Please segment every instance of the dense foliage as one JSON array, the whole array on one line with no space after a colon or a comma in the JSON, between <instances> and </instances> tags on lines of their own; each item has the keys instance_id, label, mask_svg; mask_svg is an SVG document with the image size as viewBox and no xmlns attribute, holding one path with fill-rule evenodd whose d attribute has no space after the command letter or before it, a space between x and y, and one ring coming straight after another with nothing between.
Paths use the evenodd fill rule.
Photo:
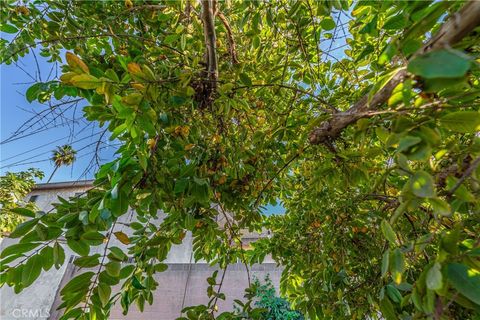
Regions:
<instances>
[{"instance_id":1,"label":"dense foliage","mask_svg":"<svg viewBox=\"0 0 480 320\"><path fill-rule=\"evenodd\" d=\"M15 229L15 227L25 220L20 213L25 209L30 210L36 210L35 203L25 202L25 197L32 189L35 184L35 179L39 179L43 178L43 172L33 168L26 171L16 173L8 172L3 176L0 177L0 237L3 237L4 234L8 234Z\"/></svg>"},{"instance_id":2,"label":"dense foliage","mask_svg":"<svg viewBox=\"0 0 480 320\"><path fill-rule=\"evenodd\" d=\"M271 279L267 276L263 281L258 280L260 279L255 279L254 283L255 291L255 305L266 310L262 315L263 319L268 320L303 320L304 318L300 312L291 309L289 302L282 298L276 295L276 291Z\"/></svg>"},{"instance_id":3,"label":"dense foliage","mask_svg":"<svg viewBox=\"0 0 480 320\"><path fill-rule=\"evenodd\" d=\"M10 41L0 40L1 61L11 64L35 48L53 63L62 63L63 74L58 80L35 84L25 93L28 101L82 97L90 104L83 109L86 119L97 122L122 144L115 160L102 166L96 175L95 187L84 197L63 201L49 214L25 213L35 221L17 233L20 243L4 250L1 281L20 291L32 283L42 270L63 264L65 255L58 239L64 237L69 247L82 256L79 265L97 268L79 275L61 290L65 318L106 319L112 304L120 302L126 312L134 302L141 310L145 302L152 303L152 292L157 286L152 276L166 268L162 262L172 244L181 242L187 230L193 233L195 259L204 259L223 268L239 259L247 265L260 261L268 254L285 267L281 283L282 294L309 319L350 319L382 317L386 319L469 319L480 313L480 138L479 2L413 1L224 1L39 1L24 4L1 2L1 30L14 35ZM189 319L212 319L217 315L216 300L222 299L221 278L211 277L208 304L186 310ZM274 236L256 242L252 250L244 250L240 240L241 229L259 230L268 227ZM138 222L131 225L134 236L114 232L116 219L126 213L128 206L136 210ZM287 214L268 218L261 215L261 206L282 200ZM88 255L92 246L108 245L112 233L129 249L107 248L103 255ZM217 318L259 318L259 310L250 310L252 294L248 292L242 316L226 313ZM161 225L149 223L161 209L168 215ZM235 220L219 226L215 217L230 213ZM135 258L134 265L121 265L128 255ZM112 292L112 286L122 281L121 292ZM46 232L33 232L36 225Z\"/></svg>"}]
</instances>

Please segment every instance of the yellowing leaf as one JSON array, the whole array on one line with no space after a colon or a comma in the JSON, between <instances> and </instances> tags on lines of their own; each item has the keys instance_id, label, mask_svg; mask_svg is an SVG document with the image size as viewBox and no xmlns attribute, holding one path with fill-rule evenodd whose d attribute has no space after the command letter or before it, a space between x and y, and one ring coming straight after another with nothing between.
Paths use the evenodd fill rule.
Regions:
<instances>
[{"instance_id":1,"label":"yellowing leaf","mask_svg":"<svg viewBox=\"0 0 480 320\"><path fill-rule=\"evenodd\" d=\"M79 75L78 74L74 72L66 72L68 73L64 73L61 77L60 75L60 80L65 83L71 83L71 79L75 76Z\"/></svg>"},{"instance_id":2,"label":"yellowing leaf","mask_svg":"<svg viewBox=\"0 0 480 320\"><path fill-rule=\"evenodd\" d=\"M143 84L139 83L132 83L131 86L136 89L140 91L142 91L146 88L145 87Z\"/></svg>"},{"instance_id":3,"label":"yellowing leaf","mask_svg":"<svg viewBox=\"0 0 480 320\"><path fill-rule=\"evenodd\" d=\"M154 72L146 65L142 65L142 68L141 66L144 75L145 75L147 80L153 81L157 80L156 79Z\"/></svg>"},{"instance_id":4,"label":"yellowing leaf","mask_svg":"<svg viewBox=\"0 0 480 320\"><path fill-rule=\"evenodd\" d=\"M66 54L66 58L68 65L74 69L74 71L78 71L80 74L83 70L84 73L89 73L89 69L87 65L77 56L72 53L68 52Z\"/></svg>"},{"instance_id":5,"label":"yellowing leaf","mask_svg":"<svg viewBox=\"0 0 480 320\"><path fill-rule=\"evenodd\" d=\"M115 237L122 243L126 245L130 244L130 240L128 236L124 233L120 231L114 233Z\"/></svg>"},{"instance_id":6,"label":"yellowing leaf","mask_svg":"<svg viewBox=\"0 0 480 320\"><path fill-rule=\"evenodd\" d=\"M133 75L138 76L143 76L143 73L141 68L139 64L135 63L131 62L133 63L129 63L127 66L128 71Z\"/></svg>"},{"instance_id":7,"label":"yellowing leaf","mask_svg":"<svg viewBox=\"0 0 480 320\"><path fill-rule=\"evenodd\" d=\"M221 185L225 183L227 179L228 178L224 175L222 176L218 179L218 184Z\"/></svg>"},{"instance_id":8,"label":"yellowing leaf","mask_svg":"<svg viewBox=\"0 0 480 320\"><path fill-rule=\"evenodd\" d=\"M133 93L121 98L122 103L126 104L127 105L137 105L142 101L143 97L143 95L139 93Z\"/></svg>"},{"instance_id":9,"label":"yellowing leaf","mask_svg":"<svg viewBox=\"0 0 480 320\"><path fill-rule=\"evenodd\" d=\"M196 144L187 144L184 148L185 151L188 151L192 149L195 145Z\"/></svg>"},{"instance_id":10,"label":"yellowing leaf","mask_svg":"<svg viewBox=\"0 0 480 320\"><path fill-rule=\"evenodd\" d=\"M156 141L156 139L151 138L147 140L147 145L148 145L150 150L151 150L155 147Z\"/></svg>"},{"instance_id":11,"label":"yellowing leaf","mask_svg":"<svg viewBox=\"0 0 480 320\"><path fill-rule=\"evenodd\" d=\"M95 77L88 74L80 74L82 75L77 75L72 77L70 81L74 86L83 89L95 89L102 85L101 81Z\"/></svg>"}]
</instances>

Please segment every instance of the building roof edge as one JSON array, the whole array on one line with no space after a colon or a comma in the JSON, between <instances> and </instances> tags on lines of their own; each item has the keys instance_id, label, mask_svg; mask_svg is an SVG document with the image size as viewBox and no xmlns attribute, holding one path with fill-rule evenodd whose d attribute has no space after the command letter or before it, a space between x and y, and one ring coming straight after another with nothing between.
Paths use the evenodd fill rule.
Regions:
<instances>
[{"instance_id":1,"label":"building roof edge","mask_svg":"<svg viewBox=\"0 0 480 320\"><path fill-rule=\"evenodd\" d=\"M76 181L66 181L62 182L46 183L41 183L37 184L33 187L32 191L40 190L57 189L71 188L84 187L92 187L93 185L94 180L78 180Z\"/></svg>"}]
</instances>

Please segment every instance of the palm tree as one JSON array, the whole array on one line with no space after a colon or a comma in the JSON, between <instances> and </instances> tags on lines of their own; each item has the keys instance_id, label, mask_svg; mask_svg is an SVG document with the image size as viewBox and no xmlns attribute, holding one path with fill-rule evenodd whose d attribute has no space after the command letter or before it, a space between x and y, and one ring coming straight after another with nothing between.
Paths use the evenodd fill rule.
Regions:
<instances>
[{"instance_id":1,"label":"palm tree","mask_svg":"<svg viewBox=\"0 0 480 320\"><path fill-rule=\"evenodd\" d=\"M53 176L60 166L67 166L73 164L73 163L76 159L76 154L77 152L73 149L71 145L63 145L62 147L58 146L56 150L53 151L53 154L51 160L55 165L55 168L48 180L47 183L49 183Z\"/></svg>"}]
</instances>

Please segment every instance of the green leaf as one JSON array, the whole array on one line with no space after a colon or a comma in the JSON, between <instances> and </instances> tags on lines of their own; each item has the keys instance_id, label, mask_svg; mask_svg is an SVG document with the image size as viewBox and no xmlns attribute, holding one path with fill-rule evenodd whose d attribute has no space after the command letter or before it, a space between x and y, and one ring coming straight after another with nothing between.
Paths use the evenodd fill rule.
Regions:
<instances>
[{"instance_id":1,"label":"green leaf","mask_svg":"<svg viewBox=\"0 0 480 320\"><path fill-rule=\"evenodd\" d=\"M100 254L94 254L96 255L82 257L75 259L73 263L77 266L80 267L89 268L94 267L100 264L99 260Z\"/></svg>"},{"instance_id":2,"label":"green leaf","mask_svg":"<svg viewBox=\"0 0 480 320\"><path fill-rule=\"evenodd\" d=\"M28 102L32 103L31 102L37 99L38 95L42 92L43 83L36 83L28 88L25 95Z\"/></svg>"},{"instance_id":3,"label":"green leaf","mask_svg":"<svg viewBox=\"0 0 480 320\"><path fill-rule=\"evenodd\" d=\"M334 29L336 25L334 21L329 17L325 17L321 19L320 24L323 29L329 31Z\"/></svg>"},{"instance_id":4,"label":"green leaf","mask_svg":"<svg viewBox=\"0 0 480 320\"><path fill-rule=\"evenodd\" d=\"M403 254L399 248L398 248L393 251L391 258L391 263L390 261L392 276L394 281L397 285L401 283L402 281L402 276L405 269L404 259Z\"/></svg>"},{"instance_id":5,"label":"green leaf","mask_svg":"<svg viewBox=\"0 0 480 320\"><path fill-rule=\"evenodd\" d=\"M438 49L419 56L412 59L408 65L408 71L414 74L428 79L437 78L456 78L463 77L470 68L471 64L470 58L461 52L449 49Z\"/></svg>"},{"instance_id":6,"label":"green leaf","mask_svg":"<svg viewBox=\"0 0 480 320\"><path fill-rule=\"evenodd\" d=\"M422 198L432 198L436 195L434 187L434 180L430 174L422 170L416 172L410 180L410 186L413 193L415 195Z\"/></svg>"},{"instance_id":7,"label":"green leaf","mask_svg":"<svg viewBox=\"0 0 480 320\"><path fill-rule=\"evenodd\" d=\"M121 102L126 105L138 105L143 99L143 95L139 93L133 93L121 98Z\"/></svg>"},{"instance_id":8,"label":"green leaf","mask_svg":"<svg viewBox=\"0 0 480 320\"><path fill-rule=\"evenodd\" d=\"M428 200L432 207L435 214L443 216L447 216L451 215L451 208L449 204L445 200L438 198L432 198Z\"/></svg>"},{"instance_id":9,"label":"green leaf","mask_svg":"<svg viewBox=\"0 0 480 320\"><path fill-rule=\"evenodd\" d=\"M436 262L435 263L429 270L427 274L426 281L427 288L431 290L440 290L443 286L443 279L441 271L441 267L440 263Z\"/></svg>"},{"instance_id":10,"label":"green leaf","mask_svg":"<svg viewBox=\"0 0 480 320\"><path fill-rule=\"evenodd\" d=\"M24 253L30 251L34 249L42 243L17 243L19 244L14 244L5 248L2 252L0 256L0 258L4 258L10 255L15 254L19 254Z\"/></svg>"},{"instance_id":11,"label":"green leaf","mask_svg":"<svg viewBox=\"0 0 480 320\"><path fill-rule=\"evenodd\" d=\"M168 269L168 265L163 263L158 263L160 264L156 264L154 268L156 272L163 272L167 270Z\"/></svg>"},{"instance_id":12,"label":"green leaf","mask_svg":"<svg viewBox=\"0 0 480 320\"><path fill-rule=\"evenodd\" d=\"M14 231L10 234L10 238L16 238L20 237L24 235L28 232L37 224L39 219L38 218L36 219L32 219L24 222L18 225Z\"/></svg>"},{"instance_id":13,"label":"green leaf","mask_svg":"<svg viewBox=\"0 0 480 320\"><path fill-rule=\"evenodd\" d=\"M110 193L111 195L112 200L116 200L118 197L118 182L112 189Z\"/></svg>"},{"instance_id":14,"label":"green leaf","mask_svg":"<svg viewBox=\"0 0 480 320\"><path fill-rule=\"evenodd\" d=\"M49 231L48 227L40 223L37 223L34 229L35 231L38 235L41 240L47 240Z\"/></svg>"},{"instance_id":15,"label":"green leaf","mask_svg":"<svg viewBox=\"0 0 480 320\"><path fill-rule=\"evenodd\" d=\"M128 257L127 256L120 248L116 247L110 247L109 250L111 251L109 255L107 256L111 259L113 259L119 261L126 261Z\"/></svg>"},{"instance_id":16,"label":"green leaf","mask_svg":"<svg viewBox=\"0 0 480 320\"><path fill-rule=\"evenodd\" d=\"M122 123L114 129L110 138L110 140L114 140L115 139L127 129L127 125L126 123Z\"/></svg>"},{"instance_id":17,"label":"green leaf","mask_svg":"<svg viewBox=\"0 0 480 320\"><path fill-rule=\"evenodd\" d=\"M448 114L440 118L440 124L444 127L452 131L462 133L473 133L480 130L480 112L474 111L456 111Z\"/></svg>"},{"instance_id":18,"label":"green leaf","mask_svg":"<svg viewBox=\"0 0 480 320\"><path fill-rule=\"evenodd\" d=\"M411 147L421 142L422 140L421 138L414 136L413 136L408 135L400 139L399 145L397 149L398 152L406 151L407 150Z\"/></svg>"},{"instance_id":19,"label":"green leaf","mask_svg":"<svg viewBox=\"0 0 480 320\"><path fill-rule=\"evenodd\" d=\"M89 245L84 242L85 241L79 240L67 239L67 245L75 252L81 256L87 256L89 252L90 248Z\"/></svg>"},{"instance_id":20,"label":"green leaf","mask_svg":"<svg viewBox=\"0 0 480 320\"><path fill-rule=\"evenodd\" d=\"M16 207L18 208L11 209L11 211L22 216L28 217L31 218L35 218L35 212L26 208Z\"/></svg>"},{"instance_id":21,"label":"green leaf","mask_svg":"<svg viewBox=\"0 0 480 320\"><path fill-rule=\"evenodd\" d=\"M63 265L65 258L65 253L63 247L57 242L56 242L53 247L53 256L54 262L56 269L59 269L60 266Z\"/></svg>"},{"instance_id":22,"label":"green leaf","mask_svg":"<svg viewBox=\"0 0 480 320\"><path fill-rule=\"evenodd\" d=\"M449 281L456 290L464 296L473 302L480 305L480 273L473 269L469 269L466 265L457 263L451 263L447 265L446 272L447 277Z\"/></svg>"},{"instance_id":23,"label":"green leaf","mask_svg":"<svg viewBox=\"0 0 480 320\"><path fill-rule=\"evenodd\" d=\"M54 252L53 247L47 246L41 250L39 254L41 255L42 259L42 266L45 271L48 271L53 266L54 262Z\"/></svg>"},{"instance_id":24,"label":"green leaf","mask_svg":"<svg viewBox=\"0 0 480 320\"><path fill-rule=\"evenodd\" d=\"M104 283L99 283L97 288L99 297L102 304L104 306L107 304L110 298L111 292L111 288L108 284Z\"/></svg>"},{"instance_id":25,"label":"green leaf","mask_svg":"<svg viewBox=\"0 0 480 320\"><path fill-rule=\"evenodd\" d=\"M12 25L6 24L2 24L1 28L0 26L0 31L5 32L11 34L18 32L18 28Z\"/></svg>"},{"instance_id":26,"label":"green leaf","mask_svg":"<svg viewBox=\"0 0 480 320\"><path fill-rule=\"evenodd\" d=\"M136 276L133 276L132 281L132 286L137 289L145 289L145 288L140 282Z\"/></svg>"},{"instance_id":27,"label":"green leaf","mask_svg":"<svg viewBox=\"0 0 480 320\"><path fill-rule=\"evenodd\" d=\"M243 84L247 86L251 86L252 84L252 82L249 76L245 73L242 73L238 76L240 76L240 79Z\"/></svg>"},{"instance_id":28,"label":"green leaf","mask_svg":"<svg viewBox=\"0 0 480 320\"><path fill-rule=\"evenodd\" d=\"M388 285L386 285L386 291L389 297L393 302L398 304L401 302L402 298L402 296L400 292L397 288L390 284Z\"/></svg>"},{"instance_id":29,"label":"green leaf","mask_svg":"<svg viewBox=\"0 0 480 320\"><path fill-rule=\"evenodd\" d=\"M91 232L87 232L82 235L81 238L85 240L99 241L103 241L105 238L106 237L102 234L96 231L89 231Z\"/></svg>"},{"instance_id":30,"label":"green leaf","mask_svg":"<svg viewBox=\"0 0 480 320\"><path fill-rule=\"evenodd\" d=\"M381 225L381 229L384 236L392 245L395 245L396 243L396 236L394 231L390 224L385 220L382 220Z\"/></svg>"},{"instance_id":31,"label":"green leaf","mask_svg":"<svg viewBox=\"0 0 480 320\"><path fill-rule=\"evenodd\" d=\"M22 275L22 285L23 287L27 287L31 285L39 276L41 274L42 266L42 258L40 255L36 254L37 255L32 256L26 263L23 268Z\"/></svg>"},{"instance_id":32,"label":"green leaf","mask_svg":"<svg viewBox=\"0 0 480 320\"><path fill-rule=\"evenodd\" d=\"M113 277L110 275L108 273L105 269L104 271L100 272L99 277L99 281L102 282L103 282L111 286L113 286L119 283L119 278L117 277Z\"/></svg>"},{"instance_id":33,"label":"green leaf","mask_svg":"<svg viewBox=\"0 0 480 320\"><path fill-rule=\"evenodd\" d=\"M405 28L405 27L407 24L407 20L404 15L400 14L399 14L388 19L383 26L383 29L388 30L396 30Z\"/></svg>"},{"instance_id":34,"label":"green leaf","mask_svg":"<svg viewBox=\"0 0 480 320\"><path fill-rule=\"evenodd\" d=\"M460 230L457 228L455 228L444 233L441 239L441 245L440 247L447 252L451 254L457 254L458 250L458 244L460 236Z\"/></svg>"},{"instance_id":35,"label":"green leaf","mask_svg":"<svg viewBox=\"0 0 480 320\"><path fill-rule=\"evenodd\" d=\"M396 315L395 310L392 304L388 298L385 298L380 301L380 309L382 313L386 320L398 320L397 316Z\"/></svg>"},{"instance_id":36,"label":"green leaf","mask_svg":"<svg viewBox=\"0 0 480 320\"><path fill-rule=\"evenodd\" d=\"M389 267L390 254L390 250L388 248L383 255L382 259L381 272L381 276L383 277L387 274Z\"/></svg>"},{"instance_id":37,"label":"green leaf","mask_svg":"<svg viewBox=\"0 0 480 320\"><path fill-rule=\"evenodd\" d=\"M93 272L86 272L75 277L71 280L64 286L60 292L62 296L68 294L70 294L74 292L83 290L89 287L91 282L91 279L95 273Z\"/></svg>"},{"instance_id":38,"label":"green leaf","mask_svg":"<svg viewBox=\"0 0 480 320\"><path fill-rule=\"evenodd\" d=\"M181 178L183 179L179 179L175 182L174 193L178 194L179 193L183 193L185 190L188 184L188 180L185 178Z\"/></svg>"},{"instance_id":39,"label":"green leaf","mask_svg":"<svg viewBox=\"0 0 480 320\"><path fill-rule=\"evenodd\" d=\"M133 265L127 265L121 269L119 277L122 279L124 279L130 276L135 269L135 266Z\"/></svg>"},{"instance_id":40,"label":"green leaf","mask_svg":"<svg viewBox=\"0 0 480 320\"><path fill-rule=\"evenodd\" d=\"M105 269L109 275L110 275L113 277L118 277L120 273L121 265L119 262L115 261L111 261L105 265Z\"/></svg>"}]
</instances>

